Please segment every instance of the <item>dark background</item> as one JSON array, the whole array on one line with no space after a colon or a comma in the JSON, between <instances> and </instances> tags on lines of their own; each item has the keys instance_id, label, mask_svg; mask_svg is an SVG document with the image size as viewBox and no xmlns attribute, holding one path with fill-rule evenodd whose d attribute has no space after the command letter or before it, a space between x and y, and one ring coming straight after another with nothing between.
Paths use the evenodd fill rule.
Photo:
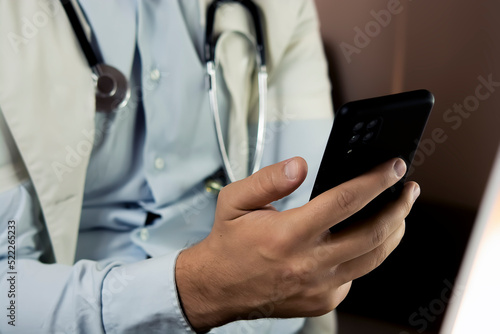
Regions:
<instances>
[{"instance_id":1,"label":"dark background","mask_svg":"<svg viewBox=\"0 0 500 334\"><path fill-rule=\"evenodd\" d=\"M348 101L424 88L429 90L436 96L436 103L423 139L432 140L432 130L443 129L447 138L445 142L420 150L424 157L410 177L421 185L422 193L407 221L406 235L398 248L380 268L365 277L354 281L350 294L339 307L340 334L357 333L405 334L410 333L437 333L444 314L440 307L445 304L442 296L449 296L449 284L455 280L466 244L480 203L500 139L500 87L474 111L455 130L445 119L445 113L456 104L463 104L467 98L474 95L480 76L486 79L491 75L495 82L500 82L500 2L493 0L478 1L458 0L420 1L400 0L401 13L391 16L391 22L370 40L369 44L348 59L341 50L342 43L354 44L356 26L364 31L367 24L375 20L373 14L388 9L389 0L315 0L318 7L325 49L328 58L333 89L333 98L336 109Z\"/></svg>"}]
</instances>

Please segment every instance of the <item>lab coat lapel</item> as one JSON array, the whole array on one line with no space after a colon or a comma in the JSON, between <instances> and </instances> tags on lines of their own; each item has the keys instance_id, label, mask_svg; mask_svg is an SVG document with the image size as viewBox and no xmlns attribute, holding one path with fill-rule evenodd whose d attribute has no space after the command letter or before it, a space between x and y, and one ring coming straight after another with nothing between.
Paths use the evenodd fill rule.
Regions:
<instances>
[{"instance_id":1,"label":"lab coat lapel","mask_svg":"<svg viewBox=\"0 0 500 334\"><path fill-rule=\"evenodd\" d=\"M94 89L90 70L85 60L64 12L59 2L28 0L18 1L2 0L0 4L2 28L7 37L0 40L0 106L26 166L37 193L42 209L57 263L70 264L74 261L86 169L93 143L95 102L93 93Z\"/></svg>"}]
</instances>

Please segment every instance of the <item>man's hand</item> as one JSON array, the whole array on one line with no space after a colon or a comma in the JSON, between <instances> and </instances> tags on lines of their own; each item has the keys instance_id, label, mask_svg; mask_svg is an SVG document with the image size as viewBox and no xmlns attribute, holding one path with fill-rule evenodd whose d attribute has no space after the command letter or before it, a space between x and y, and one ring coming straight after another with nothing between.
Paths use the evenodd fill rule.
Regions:
<instances>
[{"instance_id":1,"label":"man's hand","mask_svg":"<svg viewBox=\"0 0 500 334\"><path fill-rule=\"evenodd\" d=\"M269 204L294 192L304 180L307 173L307 165L302 158L294 158L265 168L250 177L226 186L219 195L214 226L209 236L200 243L182 252L177 260L176 271L177 288L187 317L194 328L203 331L237 320L247 320L265 317L277 317L281 318L319 316L333 310L346 296L353 280L368 273L381 264L400 242L405 230L405 219L420 191L418 185L413 182L407 183L401 196L397 201L388 205L376 216L362 223L351 226L335 234L330 234L328 229L358 211L383 191L396 183L404 174L406 167L402 159L394 159L361 176L325 192L300 208L279 212Z\"/></svg>"}]
</instances>

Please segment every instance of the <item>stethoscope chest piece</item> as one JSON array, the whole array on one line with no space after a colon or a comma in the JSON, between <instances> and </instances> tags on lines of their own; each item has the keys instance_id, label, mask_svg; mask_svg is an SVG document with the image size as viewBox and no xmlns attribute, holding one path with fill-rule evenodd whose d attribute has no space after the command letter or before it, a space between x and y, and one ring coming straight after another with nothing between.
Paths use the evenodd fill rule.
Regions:
<instances>
[{"instance_id":1,"label":"stethoscope chest piece","mask_svg":"<svg viewBox=\"0 0 500 334\"><path fill-rule=\"evenodd\" d=\"M96 111L108 113L123 107L128 103L130 96L130 89L127 78L117 69L111 66L105 64L99 60L97 55L89 41L74 6L71 1L65 0L60 0L80 46L93 73L93 78L95 83Z\"/></svg>"},{"instance_id":2,"label":"stethoscope chest piece","mask_svg":"<svg viewBox=\"0 0 500 334\"><path fill-rule=\"evenodd\" d=\"M94 76L95 74L96 104L96 111L101 112L108 112L108 113L123 107L127 104L130 98L130 89L128 81L122 72L111 66L104 64L99 64L95 66Z\"/></svg>"}]
</instances>

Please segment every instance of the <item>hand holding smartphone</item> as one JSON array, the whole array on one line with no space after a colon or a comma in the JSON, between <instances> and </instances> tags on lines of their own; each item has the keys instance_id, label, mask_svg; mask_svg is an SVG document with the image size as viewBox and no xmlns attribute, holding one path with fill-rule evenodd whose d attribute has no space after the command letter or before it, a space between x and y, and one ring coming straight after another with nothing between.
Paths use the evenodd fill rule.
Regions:
<instances>
[{"instance_id":1,"label":"hand holding smartphone","mask_svg":"<svg viewBox=\"0 0 500 334\"><path fill-rule=\"evenodd\" d=\"M428 90L419 90L409 92L350 102L341 107L337 113L311 196L311 199L326 191L362 174L391 159L398 157L404 160L409 170L416 150L434 103L434 96ZM357 213L329 229L334 233L350 224L373 215L389 202L397 198L401 194L406 178L406 174L398 183L384 192Z\"/></svg>"}]
</instances>

